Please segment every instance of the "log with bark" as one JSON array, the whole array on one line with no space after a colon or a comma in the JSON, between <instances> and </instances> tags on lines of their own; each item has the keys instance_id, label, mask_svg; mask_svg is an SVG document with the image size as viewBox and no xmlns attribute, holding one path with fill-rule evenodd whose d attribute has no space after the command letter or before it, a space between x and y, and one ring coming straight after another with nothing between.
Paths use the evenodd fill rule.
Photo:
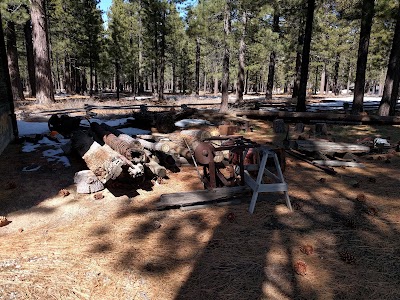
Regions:
<instances>
[{"instance_id":1,"label":"log with bark","mask_svg":"<svg viewBox=\"0 0 400 300\"><path fill-rule=\"evenodd\" d=\"M77 150L77 151L84 160L89 168L97 177L102 183L106 183L110 179L116 179L122 172L122 167L124 164L124 160L119 153L116 152L109 147L102 146L93 140L93 138L86 133L82 131L75 131L71 139L73 148Z\"/></svg>"},{"instance_id":2,"label":"log with bark","mask_svg":"<svg viewBox=\"0 0 400 300\"><path fill-rule=\"evenodd\" d=\"M106 144L129 160L135 163L139 163L145 161L145 156L141 146L136 143L129 143L120 138L106 130L96 122L91 123L91 128L95 134L99 136L104 142Z\"/></svg>"}]
</instances>

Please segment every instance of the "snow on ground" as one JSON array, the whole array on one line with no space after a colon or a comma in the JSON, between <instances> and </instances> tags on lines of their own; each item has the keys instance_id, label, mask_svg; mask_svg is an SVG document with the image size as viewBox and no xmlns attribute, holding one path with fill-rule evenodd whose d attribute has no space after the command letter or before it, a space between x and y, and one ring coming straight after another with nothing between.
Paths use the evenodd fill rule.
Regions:
<instances>
[{"instance_id":1,"label":"snow on ground","mask_svg":"<svg viewBox=\"0 0 400 300\"><path fill-rule=\"evenodd\" d=\"M18 120L17 123L18 125L19 135L22 136L34 134L43 134L49 131L48 124L47 122L29 122Z\"/></svg>"},{"instance_id":2,"label":"snow on ground","mask_svg":"<svg viewBox=\"0 0 400 300\"><path fill-rule=\"evenodd\" d=\"M194 125L213 125L209 121L200 119L185 119L175 122L175 126L183 128Z\"/></svg>"},{"instance_id":3,"label":"snow on ground","mask_svg":"<svg viewBox=\"0 0 400 300\"><path fill-rule=\"evenodd\" d=\"M68 158L64 154L63 149L62 151L61 146L69 142L69 139L61 139L57 142L46 137L44 137L35 144L29 142L25 142L22 148L22 152L28 153L29 152L33 152L37 150L42 146L48 146L53 147L43 151L42 154L49 162L57 162L62 164L66 167L70 167L71 165Z\"/></svg>"},{"instance_id":4,"label":"snow on ground","mask_svg":"<svg viewBox=\"0 0 400 300\"><path fill-rule=\"evenodd\" d=\"M47 158L48 162L55 162L60 163L67 167L71 166L70 162L61 148L61 146L69 142L69 139L66 139L59 135L56 140L50 139L48 137L44 137L36 143L25 142L21 150L26 153L40 150L40 147L46 146L46 150L42 152L43 157ZM39 134L45 134L49 133L48 122L28 122L19 120L17 122L20 136L23 136ZM105 123L110 126L118 126L127 123L128 118L122 118L110 120L105 120L93 118L89 120L92 122ZM123 133L131 135L138 135L149 134L151 131L135 128L124 128L119 130L123 132ZM85 119L82 123L83 125L86 121L88 126L90 124Z\"/></svg>"}]
</instances>

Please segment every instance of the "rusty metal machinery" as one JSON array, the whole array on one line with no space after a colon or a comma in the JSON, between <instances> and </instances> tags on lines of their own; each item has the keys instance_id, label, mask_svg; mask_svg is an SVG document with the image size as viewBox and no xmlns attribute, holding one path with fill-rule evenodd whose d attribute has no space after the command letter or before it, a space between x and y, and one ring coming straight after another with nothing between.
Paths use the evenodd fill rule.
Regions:
<instances>
[{"instance_id":1,"label":"rusty metal machinery","mask_svg":"<svg viewBox=\"0 0 400 300\"><path fill-rule=\"evenodd\" d=\"M197 163L203 167L203 177L202 179L206 188L209 189L226 186L244 185L244 163L246 159L250 159L252 151L248 150L260 146L252 141L239 136L228 136L226 137L214 137L207 139L203 142L199 143L194 152L194 156ZM245 150L248 154L244 157Z\"/></svg>"}]
</instances>

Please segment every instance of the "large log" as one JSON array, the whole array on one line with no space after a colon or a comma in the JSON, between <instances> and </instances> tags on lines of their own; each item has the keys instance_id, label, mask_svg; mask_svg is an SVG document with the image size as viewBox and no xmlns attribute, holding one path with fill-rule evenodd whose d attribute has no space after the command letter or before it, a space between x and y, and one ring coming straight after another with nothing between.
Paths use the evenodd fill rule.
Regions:
<instances>
[{"instance_id":1,"label":"large log","mask_svg":"<svg viewBox=\"0 0 400 300\"><path fill-rule=\"evenodd\" d=\"M396 116L392 117L393 116L359 115L351 115L335 113L326 113L304 112L271 111L256 111L249 110L245 111L240 111L235 114L238 116L246 116L247 118L256 119L275 120L273 119L280 118L286 121L297 122L301 121L306 122L313 120L335 121L339 123L344 122L360 122L363 124L370 124L393 125L400 125L400 117Z\"/></svg>"},{"instance_id":2,"label":"large log","mask_svg":"<svg viewBox=\"0 0 400 300\"><path fill-rule=\"evenodd\" d=\"M162 166L154 159L149 159L151 160L147 163L145 163L145 165L152 173L158 177L162 178L166 177L167 173L167 172L166 168Z\"/></svg>"},{"instance_id":3,"label":"large log","mask_svg":"<svg viewBox=\"0 0 400 300\"><path fill-rule=\"evenodd\" d=\"M326 141L318 140L296 140L295 143L295 148L301 151L314 152L319 151L323 153L348 153L346 152L355 153L367 153L370 151L370 147L362 145L353 144L345 143L338 143Z\"/></svg>"},{"instance_id":4,"label":"large log","mask_svg":"<svg viewBox=\"0 0 400 300\"><path fill-rule=\"evenodd\" d=\"M116 152L109 147L103 147L92 139L88 134L82 131L75 131L71 139L73 147L75 148L86 163L88 167L98 178L102 183L106 183L110 179L116 179L122 172L122 166L124 165L124 161L120 154Z\"/></svg>"},{"instance_id":5,"label":"large log","mask_svg":"<svg viewBox=\"0 0 400 300\"><path fill-rule=\"evenodd\" d=\"M138 146L137 143L128 143L115 135L104 129L104 127L95 122L91 123L91 128L104 142L106 144L129 160L135 163L139 163L144 161L145 157L141 146Z\"/></svg>"}]
</instances>

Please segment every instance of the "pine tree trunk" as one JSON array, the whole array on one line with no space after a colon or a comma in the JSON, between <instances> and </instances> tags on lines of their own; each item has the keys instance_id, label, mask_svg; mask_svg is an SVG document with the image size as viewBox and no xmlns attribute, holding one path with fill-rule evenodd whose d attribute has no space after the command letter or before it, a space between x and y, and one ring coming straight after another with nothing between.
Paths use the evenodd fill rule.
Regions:
<instances>
[{"instance_id":1,"label":"pine tree trunk","mask_svg":"<svg viewBox=\"0 0 400 300\"><path fill-rule=\"evenodd\" d=\"M242 27L243 25L242 33L239 46L239 62L238 66L237 87L237 100L235 100L239 103L243 101L244 88L245 84L244 85L245 73L245 62L246 44L245 37L246 39L247 23L247 11L243 11L242 16Z\"/></svg>"},{"instance_id":2,"label":"pine tree trunk","mask_svg":"<svg viewBox=\"0 0 400 300\"><path fill-rule=\"evenodd\" d=\"M7 25L5 31L6 38L7 42L6 48L8 60L8 66L10 77L13 97L14 101L23 100L25 99L23 93L22 84L19 70L18 55L16 41L15 23L12 21L7 21Z\"/></svg>"},{"instance_id":3,"label":"pine tree trunk","mask_svg":"<svg viewBox=\"0 0 400 300\"><path fill-rule=\"evenodd\" d=\"M200 39L198 36L196 39L196 52L195 75L195 84L196 84L195 88L195 92L197 96L199 95L200 81Z\"/></svg>"},{"instance_id":4,"label":"pine tree trunk","mask_svg":"<svg viewBox=\"0 0 400 300\"><path fill-rule=\"evenodd\" d=\"M48 29L47 27L45 5L45 0L31 0L31 15L32 25L33 41L35 65L36 89L36 99L39 104L48 104L54 102L54 92L51 69L49 46L47 33Z\"/></svg>"},{"instance_id":5,"label":"pine tree trunk","mask_svg":"<svg viewBox=\"0 0 400 300\"><path fill-rule=\"evenodd\" d=\"M326 65L325 62L322 68L321 78L320 83L320 95L323 95L325 91L326 74Z\"/></svg>"},{"instance_id":6,"label":"pine tree trunk","mask_svg":"<svg viewBox=\"0 0 400 300\"><path fill-rule=\"evenodd\" d=\"M354 92L354 96L352 108L352 114L358 114L363 111L363 104L366 72L368 52L370 36L373 18L374 12L374 0L363 0L362 7L361 27L358 54L357 64L355 85Z\"/></svg>"},{"instance_id":7,"label":"pine tree trunk","mask_svg":"<svg viewBox=\"0 0 400 300\"><path fill-rule=\"evenodd\" d=\"M267 82L266 90L265 99L268 100L272 99L273 90L275 73L276 55L276 54L275 50L273 50L270 55L269 68ZM280 18L279 14L276 10L273 19L273 32L278 33L279 33L279 18Z\"/></svg>"},{"instance_id":8,"label":"pine tree trunk","mask_svg":"<svg viewBox=\"0 0 400 300\"><path fill-rule=\"evenodd\" d=\"M352 77L351 72L351 64L349 60L348 72L347 79L347 87L346 85L347 90L347 94L350 94L350 87L351 75Z\"/></svg>"},{"instance_id":9,"label":"pine tree trunk","mask_svg":"<svg viewBox=\"0 0 400 300\"><path fill-rule=\"evenodd\" d=\"M276 52L274 51L273 50L270 54L270 58L268 70L267 84L266 89L265 99L267 100L271 100L272 98L272 94L274 79L275 68L276 56Z\"/></svg>"},{"instance_id":10,"label":"pine tree trunk","mask_svg":"<svg viewBox=\"0 0 400 300\"><path fill-rule=\"evenodd\" d=\"M314 14L315 4L315 0L308 0L307 13L306 25L305 30L303 51L302 54L301 75L299 93L296 109L296 111L306 111L306 103L307 83L309 67L310 51L312 33L312 29Z\"/></svg>"},{"instance_id":11,"label":"pine tree trunk","mask_svg":"<svg viewBox=\"0 0 400 300\"><path fill-rule=\"evenodd\" d=\"M87 91L87 81L86 72L86 68L82 68L84 69L81 72L81 76L82 80L81 82L82 86L81 87L81 92L83 96Z\"/></svg>"},{"instance_id":12,"label":"pine tree trunk","mask_svg":"<svg viewBox=\"0 0 400 300\"><path fill-rule=\"evenodd\" d=\"M248 93L248 87L249 75L249 71L247 68L246 73L245 79L244 94L247 95Z\"/></svg>"},{"instance_id":13,"label":"pine tree trunk","mask_svg":"<svg viewBox=\"0 0 400 300\"><path fill-rule=\"evenodd\" d=\"M116 88L117 101L118 100L120 99L120 69L119 64L116 60L115 65L115 71L116 73L115 78L116 84L115 82Z\"/></svg>"},{"instance_id":14,"label":"pine tree trunk","mask_svg":"<svg viewBox=\"0 0 400 300\"><path fill-rule=\"evenodd\" d=\"M4 42L4 38L2 22L1 11L0 12L0 95L2 103L8 103L8 108L3 107L3 117L7 118L8 115L11 119L13 135L15 139L18 139L18 130L17 121L15 113L12 92L10 77L8 72L6 47ZM2 135L3 144L4 148L7 145L11 138L10 133L11 130L4 124Z\"/></svg>"},{"instance_id":15,"label":"pine tree trunk","mask_svg":"<svg viewBox=\"0 0 400 300\"><path fill-rule=\"evenodd\" d=\"M165 38L167 33L166 30L166 16L165 7L162 12L161 34L160 53L160 77L158 93L158 100L160 101L164 100L164 85L165 77L164 79L165 71L165 64L166 56L165 58L166 43Z\"/></svg>"},{"instance_id":16,"label":"pine tree trunk","mask_svg":"<svg viewBox=\"0 0 400 300\"><path fill-rule=\"evenodd\" d=\"M31 20L29 20L25 22L24 27L24 33L26 50L27 60L27 66L29 81L29 96L34 97L36 96L36 84L35 71L34 54L32 38L32 35Z\"/></svg>"},{"instance_id":17,"label":"pine tree trunk","mask_svg":"<svg viewBox=\"0 0 400 300\"><path fill-rule=\"evenodd\" d=\"M301 74L302 54L303 47L304 41L304 37L303 20L302 20L299 25L300 29L299 32L297 49L296 54L296 55L295 76L293 86L292 98L296 98L298 97L300 82Z\"/></svg>"},{"instance_id":18,"label":"pine tree trunk","mask_svg":"<svg viewBox=\"0 0 400 300\"><path fill-rule=\"evenodd\" d=\"M226 0L224 12L224 49L223 64L222 87L222 97L220 109L220 112L226 112L228 109L228 101L229 95L228 91L229 79L229 74L230 52L228 39L231 29L231 23L230 0Z\"/></svg>"},{"instance_id":19,"label":"pine tree trunk","mask_svg":"<svg viewBox=\"0 0 400 300\"><path fill-rule=\"evenodd\" d=\"M395 107L397 102L398 91L396 93L396 85L398 90L398 86L399 84L398 79L398 75L400 63L400 4L397 14L397 19L396 24L389 61L383 93L378 112L379 115L382 116L394 115L395 111ZM392 104L393 100L395 102Z\"/></svg>"},{"instance_id":20,"label":"pine tree trunk","mask_svg":"<svg viewBox=\"0 0 400 300\"><path fill-rule=\"evenodd\" d=\"M204 77L203 90L204 94L206 94L207 90L207 76L205 72L204 73Z\"/></svg>"},{"instance_id":21,"label":"pine tree trunk","mask_svg":"<svg viewBox=\"0 0 400 300\"><path fill-rule=\"evenodd\" d=\"M217 76L215 73L214 78L214 90L213 88L214 92L213 90L214 95L217 95L219 91L219 81Z\"/></svg>"},{"instance_id":22,"label":"pine tree trunk","mask_svg":"<svg viewBox=\"0 0 400 300\"><path fill-rule=\"evenodd\" d=\"M57 55L56 56L56 64L57 80L58 87L60 91L60 92L64 89L63 85L63 81L61 79L59 63L59 59Z\"/></svg>"},{"instance_id":23,"label":"pine tree trunk","mask_svg":"<svg viewBox=\"0 0 400 300\"><path fill-rule=\"evenodd\" d=\"M90 82L89 91L89 95L92 96L93 94L93 87L94 83L93 79L94 73L94 65L91 53L90 55L89 70Z\"/></svg>"},{"instance_id":24,"label":"pine tree trunk","mask_svg":"<svg viewBox=\"0 0 400 300\"><path fill-rule=\"evenodd\" d=\"M95 93L98 93L99 89L98 76L97 72L97 68L95 68L95 76L94 74L95 80Z\"/></svg>"},{"instance_id":25,"label":"pine tree trunk","mask_svg":"<svg viewBox=\"0 0 400 300\"><path fill-rule=\"evenodd\" d=\"M176 94L176 64L174 59L172 66L172 93L175 94Z\"/></svg>"},{"instance_id":26,"label":"pine tree trunk","mask_svg":"<svg viewBox=\"0 0 400 300\"><path fill-rule=\"evenodd\" d=\"M337 53L336 56L335 66L334 70L333 85L333 91L335 95L339 95L340 91L339 92L338 79L339 75L340 57L340 53Z\"/></svg>"}]
</instances>

